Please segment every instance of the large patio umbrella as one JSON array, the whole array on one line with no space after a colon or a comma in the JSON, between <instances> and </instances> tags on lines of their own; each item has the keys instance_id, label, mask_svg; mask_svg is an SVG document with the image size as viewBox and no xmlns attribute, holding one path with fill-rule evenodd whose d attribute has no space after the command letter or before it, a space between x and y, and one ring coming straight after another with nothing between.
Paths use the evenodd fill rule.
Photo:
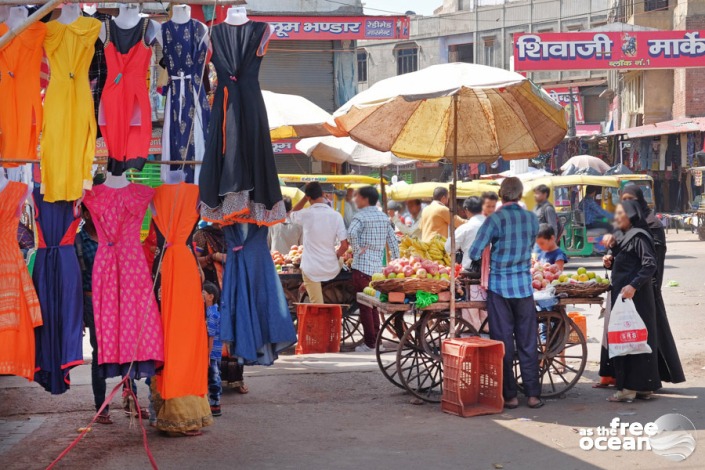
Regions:
<instances>
[{"instance_id":1,"label":"large patio umbrella","mask_svg":"<svg viewBox=\"0 0 705 470\"><path fill-rule=\"evenodd\" d=\"M383 152L391 151L398 157L433 161L445 158L451 159L454 165L451 200L453 213L456 213L457 163L491 162L501 156L505 159L529 158L553 149L566 136L567 124L564 109L542 90L521 75L501 69L474 64L454 63L433 66L417 72L402 75L381 81L354 97L333 115L339 132L349 134L354 140ZM451 332L454 332L455 310L455 296L451 296ZM455 270L451 268L451 292L455 291ZM451 251L455 252L455 233L451 230Z\"/></svg>"},{"instance_id":2,"label":"large patio umbrella","mask_svg":"<svg viewBox=\"0 0 705 470\"><path fill-rule=\"evenodd\" d=\"M590 168L598 172L602 175L610 169L609 165L599 158L588 155L579 155L571 158L563 165L561 166L561 170L564 171L568 170L570 166L574 166L577 170Z\"/></svg>"},{"instance_id":3,"label":"large patio umbrella","mask_svg":"<svg viewBox=\"0 0 705 470\"><path fill-rule=\"evenodd\" d=\"M331 115L315 104L302 96L276 93L268 91L262 91L269 122L270 132L272 140L314 137L331 135L325 123L331 119Z\"/></svg>"},{"instance_id":4,"label":"large patio umbrella","mask_svg":"<svg viewBox=\"0 0 705 470\"><path fill-rule=\"evenodd\" d=\"M348 137L337 137L330 136L326 137L318 137L303 139L296 144L296 148L303 153L317 160L339 164L346 163L375 168L382 168L393 165L403 165L409 163L409 160L401 159L395 156L390 152L381 152L354 141Z\"/></svg>"}]
</instances>

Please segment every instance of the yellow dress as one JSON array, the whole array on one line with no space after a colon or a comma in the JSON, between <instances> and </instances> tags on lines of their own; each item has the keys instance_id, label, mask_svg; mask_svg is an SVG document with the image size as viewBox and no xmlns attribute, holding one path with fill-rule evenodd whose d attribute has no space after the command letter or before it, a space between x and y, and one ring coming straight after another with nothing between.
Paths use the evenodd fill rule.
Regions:
<instances>
[{"instance_id":1,"label":"yellow dress","mask_svg":"<svg viewBox=\"0 0 705 470\"><path fill-rule=\"evenodd\" d=\"M101 22L92 18L80 17L68 26L55 20L48 23L44 46L50 64L51 76L45 99L41 146L42 193L46 202L78 200L84 189L92 189L92 165L95 154L96 126L93 100L88 77L88 70L95 51L95 43L100 33Z\"/></svg>"}]
</instances>

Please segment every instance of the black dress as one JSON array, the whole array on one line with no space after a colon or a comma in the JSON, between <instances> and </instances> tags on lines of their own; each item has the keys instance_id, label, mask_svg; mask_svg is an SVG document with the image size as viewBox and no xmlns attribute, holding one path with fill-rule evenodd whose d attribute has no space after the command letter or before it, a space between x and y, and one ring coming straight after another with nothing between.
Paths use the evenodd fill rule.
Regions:
<instances>
[{"instance_id":1,"label":"black dress","mask_svg":"<svg viewBox=\"0 0 705 470\"><path fill-rule=\"evenodd\" d=\"M634 228L623 234L613 252L614 259L612 267L612 308L622 289L629 284L637 289L633 299L637 311L644 322L648 332L648 343L652 351L650 354L644 354L621 356L609 359L607 349L602 348L601 353L600 376L615 376L617 390L627 389L643 392L661 389L661 382L659 374L658 341L655 300L652 280L655 275L657 267L653 241L649 233L644 230Z\"/></svg>"},{"instance_id":2,"label":"black dress","mask_svg":"<svg viewBox=\"0 0 705 470\"><path fill-rule=\"evenodd\" d=\"M217 70L218 84L213 103L204 159L199 180L200 196L203 203L202 216L206 220L228 224L239 222L270 226L285 219L285 210L274 159L266 110L258 79L262 58L270 32L268 23L250 21L237 26L224 23L214 26L211 33L213 50L212 62Z\"/></svg>"},{"instance_id":3,"label":"black dress","mask_svg":"<svg viewBox=\"0 0 705 470\"><path fill-rule=\"evenodd\" d=\"M656 274L653 279L655 304L656 308L657 335L659 351L659 369L661 380L665 382L680 383L686 381L674 338L671 331L661 290L663 281L666 253L667 249L665 231L661 223L651 210L646 218L649 230L654 240L657 269Z\"/></svg>"}]
</instances>

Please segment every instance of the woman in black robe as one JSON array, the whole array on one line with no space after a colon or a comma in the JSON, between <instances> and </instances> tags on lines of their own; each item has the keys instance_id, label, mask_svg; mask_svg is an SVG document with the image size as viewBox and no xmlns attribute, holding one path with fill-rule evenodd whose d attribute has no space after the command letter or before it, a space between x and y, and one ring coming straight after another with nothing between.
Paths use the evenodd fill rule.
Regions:
<instances>
[{"instance_id":1,"label":"woman in black robe","mask_svg":"<svg viewBox=\"0 0 705 470\"><path fill-rule=\"evenodd\" d=\"M619 233L611 254L604 257L605 268L612 270L612 308L621 293L623 299L632 299L638 313L646 326L648 333L647 342L653 352L646 354L620 356L609 359L608 350L603 347L600 368L600 376L615 376L617 392L607 400L618 402L632 402L637 396L648 398L652 392L661 388L658 364L658 354L656 312L652 280L656 272L657 266L654 244L638 203L627 200L618 204L615 216L615 223Z\"/></svg>"},{"instance_id":2,"label":"woman in black robe","mask_svg":"<svg viewBox=\"0 0 705 470\"><path fill-rule=\"evenodd\" d=\"M661 290L663 281L665 260L667 248L665 231L661 222L649 207L642 190L639 186L633 184L625 187L621 195L622 200L633 200L638 203L642 211L646 223L654 241L657 266L657 272L653 279L656 314L659 355L659 367L660 377L663 382L680 383L686 381L674 338L671 331Z\"/></svg>"}]
</instances>

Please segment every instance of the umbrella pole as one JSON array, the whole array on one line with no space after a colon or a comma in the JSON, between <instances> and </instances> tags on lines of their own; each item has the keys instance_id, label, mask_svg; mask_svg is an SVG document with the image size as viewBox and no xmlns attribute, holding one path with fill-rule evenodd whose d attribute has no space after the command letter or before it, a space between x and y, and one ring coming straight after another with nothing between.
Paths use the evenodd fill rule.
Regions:
<instances>
[{"instance_id":1,"label":"umbrella pole","mask_svg":"<svg viewBox=\"0 0 705 470\"><path fill-rule=\"evenodd\" d=\"M451 207L450 234L450 241L451 251L450 255L451 261L450 288L451 295L450 300L450 338L455 338L456 332L456 301L456 249L455 226L455 218L457 214L457 171L458 149L458 96L456 93L453 97L454 139L453 160L452 165L453 171L452 184L450 190Z\"/></svg>"}]
</instances>

